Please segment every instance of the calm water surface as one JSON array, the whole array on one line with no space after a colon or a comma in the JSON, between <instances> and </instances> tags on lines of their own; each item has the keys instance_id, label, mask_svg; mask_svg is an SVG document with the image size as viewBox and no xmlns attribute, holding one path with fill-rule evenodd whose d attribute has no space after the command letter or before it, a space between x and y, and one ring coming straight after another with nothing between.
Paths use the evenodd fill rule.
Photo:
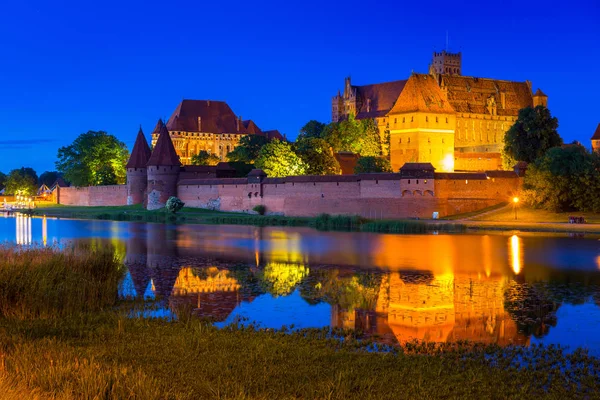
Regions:
<instances>
[{"instance_id":1,"label":"calm water surface","mask_svg":"<svg viewBox=\"0 0 600 400\"><path fill-rule=\"evenodd\" d=\"M357 329L387 344L401 343L415 339L441 342L467 340L504 345L542 343L588 348L594 355L600 355L600 260L599 236L575 237L539 234L407 235L325 232L304 228L191 225L183 226L123 222L17 218L0 218L0 241L23 244L36 243L52 244L73 241L93 241L106 246L112 246L128 268L121 290L121 296L163 300L151 316L172 316L182 309L192 310L195 315L213 318L219 326L242 320L273 328L290 327L339 327Z\"/></svg>"}]
</instances>

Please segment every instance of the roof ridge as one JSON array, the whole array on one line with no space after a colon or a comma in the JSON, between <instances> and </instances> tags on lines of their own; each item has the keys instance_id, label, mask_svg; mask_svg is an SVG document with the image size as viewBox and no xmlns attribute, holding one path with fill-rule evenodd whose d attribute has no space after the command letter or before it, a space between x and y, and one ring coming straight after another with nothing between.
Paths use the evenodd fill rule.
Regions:
<instances>
[{"instance_id":1,"label":"roof ridge","mask_svg":"<svg viewBox=\"0 0 600 400\"><path fill-rule=\"evenodd\" d=\"M151 156L151 151L142 129L142 127L140 126L130 157L126 165L126 168L144 168L148 162Z\"/></svg>"},{"instance_id":2,"label":"roof ridge","mask_svg":"<svg viewBox=\"0 0 600 400\"><path fill-rule=\"evenodd\" d=\"M147 163L148 166L180 166L181 164L179 157L177 154L166 126L163 123L155 147Z\"/></svg>"}]
</instances>

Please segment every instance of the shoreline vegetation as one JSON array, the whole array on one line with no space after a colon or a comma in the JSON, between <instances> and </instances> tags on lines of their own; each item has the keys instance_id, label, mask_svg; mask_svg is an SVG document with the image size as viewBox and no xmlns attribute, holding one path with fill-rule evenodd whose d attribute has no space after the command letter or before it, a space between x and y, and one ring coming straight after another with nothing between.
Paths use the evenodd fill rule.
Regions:
<instances>
[{"instance_id":1,"label":"shoreline vegetation","mask_svg":"<svg viewBox=\"0 0 600 400\"><path fill-rule=\"evenodd\" d=\"M78 246L60 252L56 249L0 248L0 292L3 296L0 320L0 397L12 399L34 396L51 399L188 399L207 398L266 399L277 398L330 399L463 398L537 398L544 396L571 398L592 398L600 391L600 360L579 349L569 353L556 346L504 347L463 342L439 344L416 342L397 347L378 347L351 331L323 329L277 330L238 325L218 329L208 321L191 317L191 311L183 307L173 310L178 317L174 320L142 318L140 310L149 307L137 301L118 299L118 284L126 271L112 249ZM70 299L66 305L59 299Z\"/></svg>"},{"instance_id":2,"label":"shoreline vegetation","mask_svg":"<svg viewBox=\"0 0 600 400\"><path fill-rule=\"evenodd\" d=\"M213 224L310 227L321 230L377 232L375 233L417 233L436 232L461 233L469 231L508 231L574 233L600 233L600 214L588 213L555 213L523 207L517 208L517 219L514 218L514 208L509 204L504 203L474 212L450 216L439 220L410 219L394 220L372 220L356 216L334 216L323 214L316 217L298 217L267 214L263 215L220 211L185 207L176 214L169 213L165 209L150 211L146 210L140 205L129 206L97 207L50 205L45 205L25 213L30 215L62 218L165 223L190 224ZM587 224L568 224L570 214L585 217Z\"/></svg>"}]
</instances>

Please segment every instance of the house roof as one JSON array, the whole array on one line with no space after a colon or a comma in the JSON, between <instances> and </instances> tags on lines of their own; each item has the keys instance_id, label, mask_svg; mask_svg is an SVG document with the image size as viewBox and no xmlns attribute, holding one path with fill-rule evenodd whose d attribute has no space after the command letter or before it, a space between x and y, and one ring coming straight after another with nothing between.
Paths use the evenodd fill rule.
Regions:
<instances>
[{"instance_id":1,"label":"house roof","mask_svg":"<svg viewBox=\"0 0 600 400\"><path fill-rule=\"evenodd\" d=\"M520 109L532 106L533 102L531 90L530 86L528 82L518 82L454 75L442 75L441 80L441 87L447 94L447 98L455 112L470 113L488 114L488 102L493 98L496 104L496 113L500 116L517 116ZM504 93L505 103L503 108L501 93Z\"/></svg>"},{"instance_id":2,"label":"house roof","mask_svg":"<svg viewBox=\"0 0 600 400\"><path fill-rule=\"evenodd\" d=\"M181 163L177 154L166 126L162 124L155 147L147 163L148 166L179 166Z\"/></svg>"},{"instance_id":3,"label":"house roof","mask_svg":"<svg viewBox=\"0 0 600 400\"><path fill-rule=\"evenodd\" d=\"M400 169L401 171L418 170L435 170L435 167L430 163L405 163Z\"/></svg>"},{"instance_id":4,"label":"house roof","mask_svg":"<svg viewBox=\"0 0 600 400\"><path fill-rule=\"evenodd\" d=\"M246 133L251 134L258 134L262 132L260 128L251 120L247 120L243 121L243 126L245 129Z\"/></svg>"},{"instance_id":5,"label":"house roof","mask_svg":"<svg viewBox=\"0 0 600 400\"><path fill-rule=\"evenodd\" d=\"M136 138L130 157L126 165L126 168L145 168L151 155L151 151L147 141L141 127L140 128Z\"/></svg>"},{"instance_id":6,"label":"house roof","mask_svg":"<svg viewBox=\"0 0 600 400\"><path fill-rule=\"evenodd\" d=\"M242 134L249 133L243 123L233 112L227 103L222 101L204 100L188 100L184 99L179 104L169 119L166 125L169 131L197 132L214 133L238 133ZM259 128L254 124L252 129Z\"/></svg>"},{"instance_id":7,"label":"house roof","mask_svg":"<svg viewBox=\"0 0 600 400\"><path fill-rule=\"evenodd\" d=\"M277 130L266 130L268 131L263 131L262 134L269 140L277 139L280 140L285 140L284 136Z\"/></svg>"},{"instance_id":8,"label":"house roof","mask_svg":"<svg viewBox=\"0 0 600 400\"><path fill-rule=\"evenodd\" d=\"M600 140L600 123L599 123L595 132L591 139L592 140Z\"/></svg>"},{"instance_id":9,"label":"house roof","mask_svg":"<svg viewBox=\"0 0 600 400\"><path fill-rule=\"evenodd\" d=\"M396 114L412 112L448 113L453 114L454 110L450 104L446 95L439 87L433 76L425 74L419 74L413 73L406 83L393 107L388 114Z\"/></svg>"},{"instance_id":10,"label":"house roof","mask_svg":"<svg viewBox=\"0 0 600 400\"><path fill-rule=\"evenodd\" d=\"M535 96L549 97L546 94L541 91L542 90L538 88L534 95Z\"/></svg>"},{"instance_id":11,"label":"house roof","mask_svg":"<svg viewBox=\"0 0 600 400\"><path fill-rule=\"evenodd\" d=\"M159 134L161 129L161 128L164 124L162 120L163 119L159 119L155 127L152 132L152 134Z\"/></svg>"},{"instance_id":12,"label":"house roof","mask_svg":"<svg viewBox=\"0 0 600 400\"><path fill-rule=\"evenodd\" d=\"M405 86L407 80L398 80L389 82L360 86L351 86L356 90L357 98L357 119L381 117L386 115L392 108L395 102Z\"/></svg>"}]
</instances>

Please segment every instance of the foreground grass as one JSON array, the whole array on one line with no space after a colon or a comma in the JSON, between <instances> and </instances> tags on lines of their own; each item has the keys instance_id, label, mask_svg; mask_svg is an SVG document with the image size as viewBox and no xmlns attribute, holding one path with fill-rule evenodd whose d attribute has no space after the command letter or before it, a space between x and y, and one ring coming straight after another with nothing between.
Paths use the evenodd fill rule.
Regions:
<instances>
[{"instance_id":1,"label":"foreground grass","mask_svg":"<svg viewBox=\"0 0 600 400\"><path fill-rule=\"evenodd\" d=\"M519 206L517 209L517 221L524 223L567 223L569 216L584 216L588 223L595 224L600 224L600 214L596 213L576 212L567 212L557 213L539 209L535 209L525 206ZM472 218L477 221L504 222L515 222L515 213L513 207L507 207L494 212Z\"/></svg>"},{"instance_id":2,"label":"foreground grass","mask_svg":"<svg viewBox=\"0 0 600 400\"><path fill-rule=\"evenodd\" d=\"M211 398L234 399L293 399L502 398L536 398L542 396L570 398L593 398L600 390L600 360L580 351L567 356L561 349L536 347L530 349L472 345L467 343L440 345L415 343L374 352L372 342L359 340L352 332L321 330L287 332L232 326L220 330L206 322L190 317L191 310L178 309L179 321L133 318L142 305L116 299L121 266L107 255L109 249L70 249L64 255L53 250L0 248L0 286L3 294L0 318L0 399L38 398L59 399L192 399ZM56 300L63 297L68 306Z\"/></svg>"}]
</instances>

